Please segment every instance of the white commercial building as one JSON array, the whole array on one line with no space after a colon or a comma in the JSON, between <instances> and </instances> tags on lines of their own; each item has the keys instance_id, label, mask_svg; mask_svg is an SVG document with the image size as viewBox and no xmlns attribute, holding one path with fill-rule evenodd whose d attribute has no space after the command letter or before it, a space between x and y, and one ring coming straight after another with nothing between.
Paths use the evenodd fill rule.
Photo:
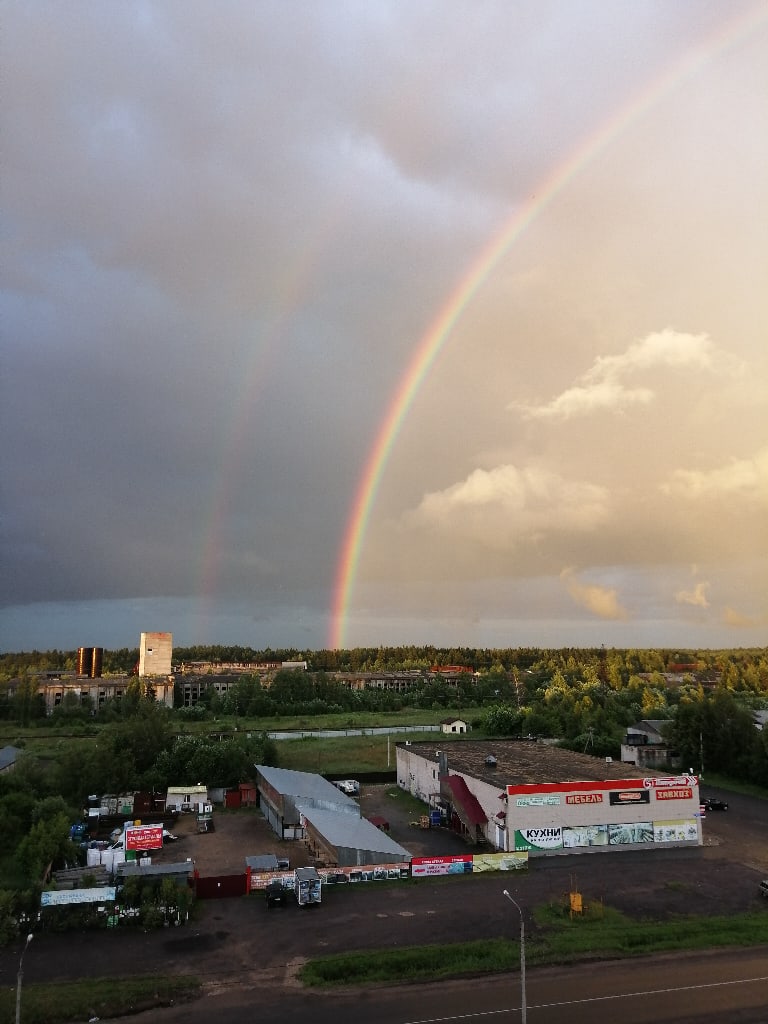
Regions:
<instances>
[{"instance_id":1,"label":"white commercial building","mask_svg":"<svg viewBox=\"0 0 768 1024\"><path fill-rule=\"evenodd\" d=\"M526 741L457 741L443 743L397 743L397 784L429 805L447 826L464 835L470 844L507 852L528 850L529 856L702 845L702 836L698 779L693 775L667 775L651 772L641 776L635 766L564 750L545 743Z\"/></svg>"}]
</instances>

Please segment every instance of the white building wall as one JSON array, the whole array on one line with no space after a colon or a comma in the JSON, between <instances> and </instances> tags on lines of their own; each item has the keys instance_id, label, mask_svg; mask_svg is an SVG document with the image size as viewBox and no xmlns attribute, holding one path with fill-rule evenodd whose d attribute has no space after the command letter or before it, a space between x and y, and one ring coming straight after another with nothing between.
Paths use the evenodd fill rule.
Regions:
<instances>
[{"instance_id":1,"label":"white building wall","mask_svg":"<svg viewBox=\"0 0 768 1024\"><path fill-rule=\"evenodd\" d=\"M396 748L397 778L400 787L431 806L440 795L439 771L437 763L416 754L407 746Z\"/></svg>"},{"instance_id":2,"label":"white building wall","mask_svg":"<svg viewBox=\"0 0 768 1024\"><path fill-rule=\"evenodd\" d=\"M537 853L576 853L590 846L616 850L617 846L601 842L608 827L632 826L648 823L655 828L655 841L625 844L637 848L648 849L662 845L675 846L702 845L698 779L693 776L682 776L676 779L649 779L647 786L637 786L643 780L612 780L590 783L577 782L506 787L501 779L494 785L460 772L450 771L451 775L460 775L485 812L488 820L485 833L490 846L506 852L515 850L515 831L536 830L553 830L562 836L569 829L568 841L575 842L575 833L580 833L578 845L533 851ZM437 763L415 753L406 746L397 746L397 780L400 787L431 806L440 795L439 770ZM610 793L646 792L648 801L611 803ZM594 843L583 838L589 831L595 833ZM502 792L507 793L506 800L499 799ZM502 811L506 813L504 819L497 816Z\"/></svg>"}]
</instances>

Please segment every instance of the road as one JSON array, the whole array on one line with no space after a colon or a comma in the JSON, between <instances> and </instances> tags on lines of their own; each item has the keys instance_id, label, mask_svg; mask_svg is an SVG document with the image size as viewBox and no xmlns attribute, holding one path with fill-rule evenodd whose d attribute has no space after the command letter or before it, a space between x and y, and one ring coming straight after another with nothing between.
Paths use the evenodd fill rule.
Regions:
<instances>
[{"instance_id":1,"label":"road","mask_svg":"<svg viewBox=\"0 0 768 1024\"><path fill-rule=\"evenodd\" d=\"M527 1017L529 1024L594 1024L597 1019L631 1024L764 1024L768 1018L768 948L678 955L529 971L527 977ZM262 1024L334 1024L347 1017L373 1024L486 1024L496 1019L518 1024L521 1020L519 975L515 972L504 978L497 977L327 993L261 987L256 976L249 985L209 995L195 1003L127 1018L135 1024L145 1024L149 1019L167 1024L201 1024L215 1018L217 1024L245 1024L257 1020Z\"/></svg>"}]
</instances>

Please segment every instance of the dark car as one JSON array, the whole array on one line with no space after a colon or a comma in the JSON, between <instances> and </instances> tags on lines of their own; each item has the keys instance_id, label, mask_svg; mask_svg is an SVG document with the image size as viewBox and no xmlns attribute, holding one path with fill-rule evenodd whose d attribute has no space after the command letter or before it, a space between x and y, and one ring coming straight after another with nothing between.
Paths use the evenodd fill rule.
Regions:
<instances>
[{"instance_id":1,"label":"dark car","mask_svg":"<svg viewBox=\"0 0 768 1024\"><path fill-rule=\"evenodd\" d=\"M287 898L287 891L280 881L275 880L268 882L265 892L267 910L276 905L280 906L285 905Z\"/></svg>"},{"instance_id":2,"label":"dark car","mask_svg":"<svg viewBox=\"0 0 768 1024\"><path fill-rule=\"evenodd\" d=\"M704 800L704 808L708 811L728 811L728 802L721 800L712 798Z\"/></svg>"}]
</instances>

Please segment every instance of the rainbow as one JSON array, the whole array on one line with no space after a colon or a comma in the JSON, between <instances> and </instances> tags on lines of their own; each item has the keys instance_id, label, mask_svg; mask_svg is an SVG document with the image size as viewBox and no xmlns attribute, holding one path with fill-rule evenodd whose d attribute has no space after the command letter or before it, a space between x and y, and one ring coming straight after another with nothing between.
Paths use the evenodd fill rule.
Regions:
<instances>
[{"instance_id":1,"label":"rainbow","mask_svg":"<svg viewBox=\"0 0 768 1024\"><path fill-rule=\"evenodd\" d=\"M419 342L411 360L397 387L375 436L355 492L336 567L329 641L329 649L343 649L346 644L346 625L360 557L370 516L385 469L403 423L427 375L454 327L483 284L494 271L503 257L569 182L616 139L677 86L695 76L713 57L739 42L768 18L768 8L760 2L704 42L686 52L667 70L605 122L544 179L526 205L516 210L482 251L450 295L446 303Z\"/></svg>"}]
</instances>

